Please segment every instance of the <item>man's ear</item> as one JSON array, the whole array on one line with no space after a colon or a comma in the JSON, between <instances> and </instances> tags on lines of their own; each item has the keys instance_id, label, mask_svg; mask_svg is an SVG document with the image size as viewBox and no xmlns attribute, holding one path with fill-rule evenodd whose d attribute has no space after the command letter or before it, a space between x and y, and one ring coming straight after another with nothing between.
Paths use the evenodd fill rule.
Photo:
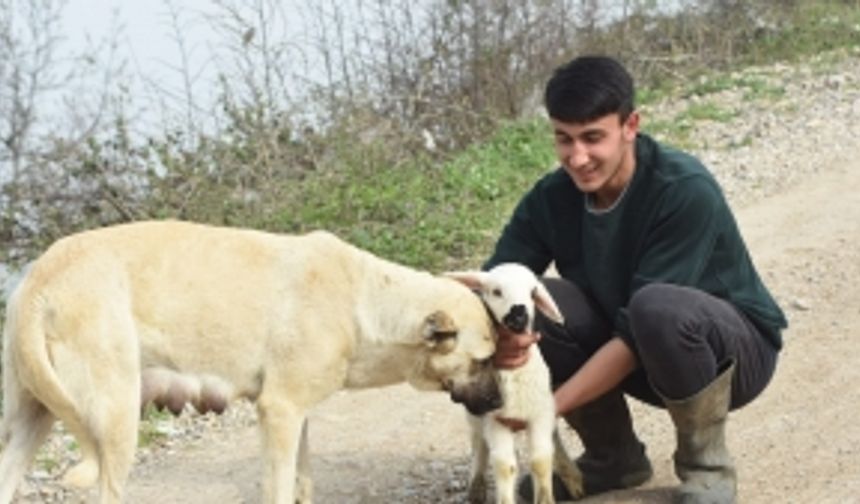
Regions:
<instances>
[{"instance_id":1,"label":"man's ear","mask_svg":"<svg viewBox=\"0 0 860 504\"><path fill-rule=\"evenodd\" d=\"M445 353L452 350L456 345L456 338L458 333L458 329L452 318L445 311L437 311L427 316L424 321L422 327L422 336L425 344L429 347Z\"/></svg>"},{"instance_id":2,"label":"man's ear","mask_svg":"<svg viewBox=\"0 0 860 504\"><path fill-rule=\"evenodd\" d=\"M559 324L563 324L564 320L563 316L547 289L542 283L538 282L532 292L532 298L535 304L535 307L551 320Z\"/></svg>"},{"instance_id":3,"label":"man's ear","mask_svg":"<svg viewBox=\"0 0 860 504\"><path fill-rule=\"evenodd\" d=\"M456 280L475 291L479 291L484 284L487 273L482 271L463 271L447 272L442 275L444 276Z\"/></svg>"},{"instance_id":4,"label":"man's ear","mask_svg":"<svg viewBox=\"0 0 860 504\"><path fill-rule=\"evenodd\" d=\"M625 139L629 142L634 141L639 130L640 120L640 116L637 110L632 110L622 125L623 134Z\"/></svg>"}]
</instances>

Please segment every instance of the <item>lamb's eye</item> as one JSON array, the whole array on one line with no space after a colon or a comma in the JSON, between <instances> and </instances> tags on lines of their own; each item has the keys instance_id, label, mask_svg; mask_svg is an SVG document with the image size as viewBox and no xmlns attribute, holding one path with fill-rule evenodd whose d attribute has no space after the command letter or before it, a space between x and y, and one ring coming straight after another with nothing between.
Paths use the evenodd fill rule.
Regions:
<instances>
[{"instance_id":1,"label":"lamb's eye","mask_svg":"<svg viewBox=\"0 0 860 504\"><path fill-rule=\"evenodd\" d=\"M501 289L497 288L494 288L491 292L493 296L500 297L502 296L502 293Z\"/></svg>"}]
</instances>

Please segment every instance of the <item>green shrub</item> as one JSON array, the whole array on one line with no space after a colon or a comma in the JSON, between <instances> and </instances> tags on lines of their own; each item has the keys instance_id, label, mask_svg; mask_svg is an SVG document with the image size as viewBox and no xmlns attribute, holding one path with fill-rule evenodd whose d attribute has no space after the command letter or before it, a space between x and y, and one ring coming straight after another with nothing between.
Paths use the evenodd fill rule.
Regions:
<instances>
[{"instance_id":1,"label":"green shrub","mask_svg":"<svg viewBox=\"0 0 860 504\"><path fill-rule=\"evenodd\" d=\"M307 179L295 185L271 221L263 223L265 228L285 232L301 232L313 229L328 229L357 245L387 258L413 266L434 270L476 263L487 254L502 225L523 193L541 173L551 168L553 156L550 133L544 119L505 126L486 143L468 149L445 162L434 162L428 158L415 158L395 164L371 163L378 145L361 148L363 162L355 163L345 161L338 171Z\"/></svg>"}]
</instances>

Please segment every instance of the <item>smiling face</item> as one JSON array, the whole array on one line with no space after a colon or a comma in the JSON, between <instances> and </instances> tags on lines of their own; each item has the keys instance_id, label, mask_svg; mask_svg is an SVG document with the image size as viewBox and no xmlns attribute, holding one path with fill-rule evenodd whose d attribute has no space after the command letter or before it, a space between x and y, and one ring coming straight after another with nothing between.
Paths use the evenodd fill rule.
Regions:
<instances>
[{"instance_id":1,"label":"smiling face","mask_svg":"<svg viewBox=\"0 0 860 504\"><path fill-rule=\"evenodd\" d=\"M607 208L615 202L631 179L635 169L635 158L634 145L639 123L639 115L634 110L622 121L617 113L606 115L592 121L581 123L569 123L555 119L551 120L554 134L556 154L562 166L580 190L593 196L596 208Z\"/></svg>"}]
</instances>

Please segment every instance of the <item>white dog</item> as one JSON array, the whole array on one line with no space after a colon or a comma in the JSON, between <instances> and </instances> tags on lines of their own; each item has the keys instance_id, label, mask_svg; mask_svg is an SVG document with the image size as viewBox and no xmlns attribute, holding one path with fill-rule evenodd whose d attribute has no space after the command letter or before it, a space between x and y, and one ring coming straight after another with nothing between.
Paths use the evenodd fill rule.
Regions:
<instances>
[{"instance_id":1,"label":"white dog","mask_svg":"<svg viewBox=\"0 0 860 504\"><path fill-rule=\"evenodd\" d=\"M520 420L526 422L535 503L550 504L555 502L552 487L553 467L573 496L578 497L584 493L581 474L575 463L567 457L556 430L556 413L548 369L536 345L531 345L529 359L525 365L511 370L498 370L503 406L480 417L470 416L472 431L473 462L469 488L469 498L471 503L482 503L486 501L487 485L485 478L488 460L491 459L496 485L496 503L514 504L517 478L517 465L513 432L495 419L500 417ZM531 332L536 308L554 322L563 324L563 318L551 296L544 286L527 267L515 263L505 263L486 271L453 272L448 274L478 292L498 323L502 324L515 333Z\"/></svg>"},{"instance_id":2,"label":"white dog","mask_svg":"<svg viewBox=\"0 0 860 504\"><path fill-rule=\"evenodd\" d=\"M200 410L222 410L231 399L242 396L256 401L264 444L264 502L286 504L311 501L308 474L295 475L305 467L302 431L308 409L340 389L381 386L406 381L420 389L444 390L476 415L499 407L501 399L491 362L496 336L484 305L468 288L453 280L420 272L383 260L323 232L289 236L176 222L150 222L116 226L74 235L57 242L35 262L12 295L8 306L3 344L4 411L0 441L6 442L0 460L0 504L9 503L35 452L58 418L77 439L84 460L66 475L70 483L99 485L100 503L119 503L134 456L141 403L150 400L178 412L187 401Z\"/></svg>"}]
</instances>

